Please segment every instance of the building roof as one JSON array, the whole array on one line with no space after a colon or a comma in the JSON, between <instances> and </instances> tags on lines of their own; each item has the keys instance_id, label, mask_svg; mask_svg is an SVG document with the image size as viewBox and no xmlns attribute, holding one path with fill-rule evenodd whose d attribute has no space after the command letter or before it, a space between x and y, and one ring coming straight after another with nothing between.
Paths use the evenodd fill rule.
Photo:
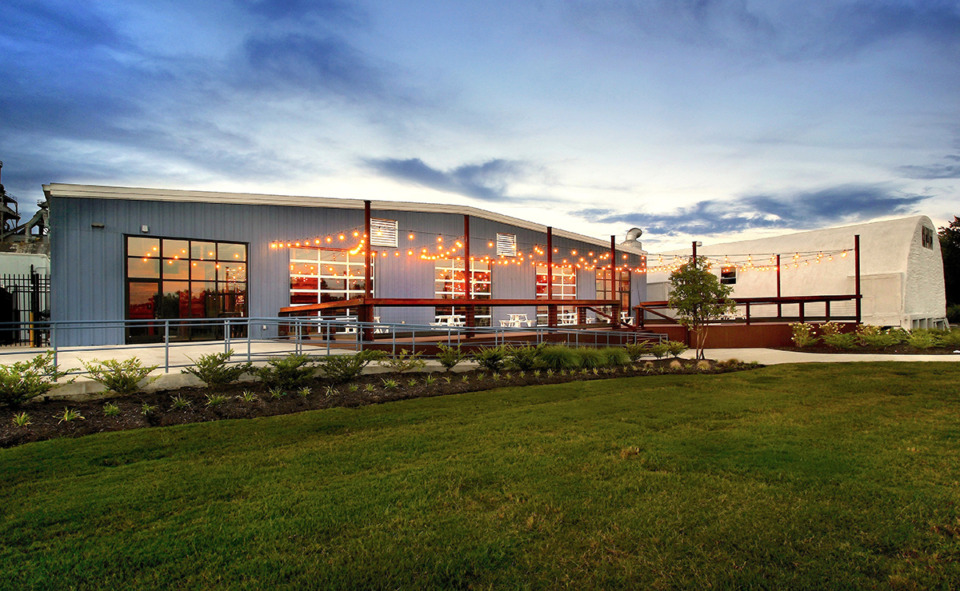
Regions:
<instances>
[{"instance_id":1,"label":"building roof","mask_svg":"<svg viewBox=\"0 0 960 591\"><path fill-rule=\"evenodd\" d=\"M340 198L204 191L51 183L43 185L45 197L132 200L146 201L211 203L224 204L330 208L363 210L365 200ZM465 205L371 200L371 210L406 211L468 215L544 233L548 226L513 217ZM553 235L609 248L611 242L569 231L553 228ZM632 245L618 244L616 249L642 255L643 251Z\"/></svg>"}]
</instances>

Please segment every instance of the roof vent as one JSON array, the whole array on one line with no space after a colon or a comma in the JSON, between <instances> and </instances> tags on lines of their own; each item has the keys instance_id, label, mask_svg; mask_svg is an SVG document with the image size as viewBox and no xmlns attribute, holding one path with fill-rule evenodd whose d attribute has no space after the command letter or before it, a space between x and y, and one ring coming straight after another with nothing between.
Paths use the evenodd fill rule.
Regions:
<instances>
[{"instance_id":1,"label":"roof vent","mask_svg":"<svg viewBox=\"0 0 960 591\"><path fill-rule=\"evenodd\" d=\"M636 247L642 249L642 244L640 241L643 231L639 228L634 227L627 232L625 240L621 244L621 246L626 246L631 245Z\"/></svg>"}]
</instances>

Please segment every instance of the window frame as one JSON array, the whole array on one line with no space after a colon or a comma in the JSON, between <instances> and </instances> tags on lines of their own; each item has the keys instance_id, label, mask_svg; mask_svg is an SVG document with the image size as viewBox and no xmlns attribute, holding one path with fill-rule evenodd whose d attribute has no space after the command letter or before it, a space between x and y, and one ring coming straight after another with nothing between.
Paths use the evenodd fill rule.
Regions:
<instances>
[{"instance_id":1,"label":"window frame","mask_svg":"<svg viewBox=\"0 0 960 591\"><path fill-rule=\"evenodd\" d=\"M250 287L250 244L246 242L200 238L123 233L122 237L123 243L124 319L130 319L131 288L133 284L143 285L148 284L155 285L157 301L152 320L159 322L214 318L249 317ZM157 241L157 254L155 258L158 262L156 275L152 277L130 275L130 261L147 258L131 253L130 245L131 239ZM186 316L162 316L164 284L178 282L187 284ZM217 316L194 315L194 284L212 284L219 312ZM224 336L216 330L206 331L199 327L185 327L178 325L176 334L169 335L175 340L215 340ZM231 261L244 264L243 281L220 279L220 265ZM192 270L198 262L214 262L216 271L213 278L194 278ZM216 253L212 259L193 257L193 243L211 243L216 245ZM187 262L186 277L165 277L166 263L178 260ZM183 241L187 243L186 256L182 258L178 255L172 257L164 256L165 242ZM238 261L232 258L220 258L220 244L243 247L243 259ZM227 297L233 295L233 311L240 310L236 315L223 311L232 308L226 305ZM127 328L125 340L131 343L135 337ZM149 323L143 323L144 327L150 332ZM242 286L241 291L236 291L236 286ZM197 334L204 335L197 338Z\"/></svg>"}]
</instances>

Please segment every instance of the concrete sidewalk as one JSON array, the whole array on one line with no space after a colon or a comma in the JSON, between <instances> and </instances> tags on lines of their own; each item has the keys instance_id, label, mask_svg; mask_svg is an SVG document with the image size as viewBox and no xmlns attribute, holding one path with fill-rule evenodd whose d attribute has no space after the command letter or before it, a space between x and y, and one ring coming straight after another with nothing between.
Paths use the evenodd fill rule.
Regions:
<instances>
[{"instance_id":1,"label":"concrete sidewalk","mask_svg":"<svg viewBox=\"0 0 960 591\"><path fill-rule=\"evenodd\" d=\"M886 354L821 353L811 353L758 348L756 349L705 349L705 356L709 359L719 360L736 359L747 362L755 362L768 365L796 363L874 362L878 361L901 362L960 362L960 352L953 354L908 355ZM694 354L693 350L688 350L682 357L693 358Z\"/></svg>"}]
</instances>

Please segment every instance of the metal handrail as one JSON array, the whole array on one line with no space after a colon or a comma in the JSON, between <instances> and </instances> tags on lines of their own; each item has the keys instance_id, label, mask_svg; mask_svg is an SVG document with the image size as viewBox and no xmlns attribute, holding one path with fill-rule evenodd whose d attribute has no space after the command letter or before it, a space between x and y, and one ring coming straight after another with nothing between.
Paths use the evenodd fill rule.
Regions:
<instances>
[{"instance_id":1,"label":"metal handrail","mask_svg":"<svg viewBox=\"0 0 960 591\"><path fill-rule=\"evenodd\" d=\"M370 345L389 346L393 354L409 345L413 353L420 347L443 343L449 346L468 344L472 347L494 346L532 342L539 343L561 340L579 346L605 346L610 344L614 334L620 343L641 340L662 341L666 335L640 332L535 326L531 327L468 327L380 322L365 322L353 319L310 316L295 317L238 317L211 319L141 319L119 320L52 320L0 323L0 329L19 329L26 325L32 330L48 331L50 347L20 347L0 348L0 364L5 356L21 355L26 351L53 350L55 362L63 351L73 353L163 349L163 369L167 374L172 369L193 364L172 362L171 351L213 343L222 342L224 353L235 347L241 350L235 361L260 362L279 355L323 350L323 355L333 354L332 345L350 343L336 338L336 332L349 331L355 334L354 349L359 351ZM73 330L97 330L125 334L128 329L146 326L156 327L158 341L135 344L62 346L66 333ZM222 329L223 339L193 340L179 340L173 336L179 331L191 328ZM364 334L372 334L374 328L387 329L391 335L386 338L364 340ZM255 333L269 332L269 336L251 336ZM327 335L318 344L317 335ZM258 345L271 344L268 350Z\"/></svg>"}]
</instances>

